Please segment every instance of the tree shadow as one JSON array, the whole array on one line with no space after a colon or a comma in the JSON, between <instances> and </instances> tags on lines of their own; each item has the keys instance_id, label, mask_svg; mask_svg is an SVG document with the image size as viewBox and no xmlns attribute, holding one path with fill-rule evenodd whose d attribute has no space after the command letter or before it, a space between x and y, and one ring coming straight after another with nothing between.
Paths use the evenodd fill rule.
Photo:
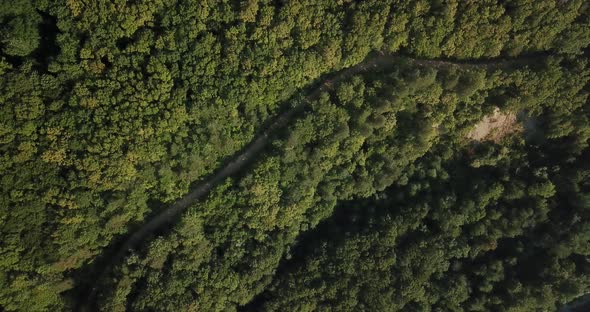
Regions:
<instances>
[{"instance_id":1,"label":"tree shadow","mask_svg":"<svg viewBox=\"0 0 590 312\"><path fill-rule=\"evenodd\" d=\"M36 69L43 72L47 72L49 63L55 59L60 54L60 49L57 43L57 34L61 33L57 25L57 18L47 13L37 9L36 11L42 18L38 26L40 39L38 47L33 52L31 56L36 60Z\"/></svg>"}]
</instances>

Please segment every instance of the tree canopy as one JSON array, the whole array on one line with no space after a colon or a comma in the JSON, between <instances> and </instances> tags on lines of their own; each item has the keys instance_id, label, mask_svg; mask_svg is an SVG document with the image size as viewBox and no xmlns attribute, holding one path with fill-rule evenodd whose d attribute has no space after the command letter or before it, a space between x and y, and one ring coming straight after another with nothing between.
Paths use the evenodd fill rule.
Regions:
<instances>
[{"instance_id":1,"label":"tree canopy","mask_svg":"<svg viewBox=\"0 0 590 312\"><path fill-rule=\"evenodd\" d=\"M474 310L525 311L554 308L589 291L588 141L590 137L588 105L590 7L584 0L554 1L308 0L304 1L242 0L93 0L4 0L0 4L0 311L64 311L87 305L103 311L338 310ZM270 144L240 171L212 188L203 200L195 201L165 228L159 228L109 270L102 270L118 245L154 216L188 196L195 183L210 181L211 174L231 164L232 158L264 134ZM472 142L467 135L473 126L496 109L517 114L524 128L496 142ZM265 133L270 121L286 112L292 112L280 127ZM100 290L91 304L84 289L90 286Z\"/></svg>"}]
</instances>

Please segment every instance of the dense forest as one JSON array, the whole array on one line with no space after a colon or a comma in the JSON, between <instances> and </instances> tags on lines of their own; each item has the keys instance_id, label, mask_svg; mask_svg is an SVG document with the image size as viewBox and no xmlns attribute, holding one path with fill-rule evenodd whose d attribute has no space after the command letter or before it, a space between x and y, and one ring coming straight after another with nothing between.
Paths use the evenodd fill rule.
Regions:
<instances>
[{"instance_id":1,"label":"dense forest","mask_svg":"<svg viewBox=\"0 0 590 312\"><path fill-rule=\"evenodd\" d=\"M590 43L590 4L583 0L240 0L55 0L0 0L0 311L555 311L590 292ZM500 115L509 122L486 135L474 136L474 129L496 122Z\"/></svg>"}]
</instances>

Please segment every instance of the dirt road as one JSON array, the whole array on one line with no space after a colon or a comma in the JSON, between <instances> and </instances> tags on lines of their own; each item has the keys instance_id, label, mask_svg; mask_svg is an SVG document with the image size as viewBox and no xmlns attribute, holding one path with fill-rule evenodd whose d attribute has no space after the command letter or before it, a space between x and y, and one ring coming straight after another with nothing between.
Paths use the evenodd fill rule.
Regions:
<instances>
[{"instance_id":1,"label":"dirt road","mask_svg":"<svg viewBox=\"0 0 590 312\"><path fill-rule=\"evenodd\" d=\"M352 67L327 75L317 87L302 101L274 118L263 131L258 132L254 140L237 153L229 158L230 160L213 174L191 187L191 191L183 197L178 199L168 208L149 220L126 239L112 256L101 264L96 270L96 278L90 280L95 284L81 291L83 303L79 310L91 311L99 290L99 278L110 275L112 267L124 259L126 254L140 244L143 240L154 232L172 223L183 211L210 192L212 188L227 178L234 175L248 165L265 147L271 140L274 133L278 130L285 127L295 114L303 109L311 102L319 97L322 92L330 90L340 82L356 74L377 70L392 66L401 61L408 62L419 66L438 67L450 65L477 66L477 64L464 64L467 62L457 62L429 60L419 60L401 56L381 53L376 53L369 56L362 62ZM483 63L484 67L490 64Z\"/></svg>"},{"instance_id":2,"label":"dirt road","mask_svg":"<svg viewBox=\"0 0 590 312\"><path fill-rule=\"evenodd\" d=\"M91 311L99 289L98 281L101 277L108 276L113 266L122 261L126 254L140 244L143 240L154 232L171 223L184 211L190 206L210 192L212 188L227 178L235 174L246 167L267 145L276 131L286 126L295 114L300 111L323 92L330 90L339 82L348 78L353 75L389 66L398 61L399 57L389 55L380 54L370 57L358 65L345 69L330 75L302 101L274 118L267 128L257 134L254 140L239 152L229 158L232 159L213 174L195 185L188 194L181 198L177 199L174 203L159 214L149 220L125 240L114 255L103 264L101 269L96 270L99 274L93 280L95 284L91 286L91 290L81 292L88 294L80 310Z\"/></svg>"}]
</instances>

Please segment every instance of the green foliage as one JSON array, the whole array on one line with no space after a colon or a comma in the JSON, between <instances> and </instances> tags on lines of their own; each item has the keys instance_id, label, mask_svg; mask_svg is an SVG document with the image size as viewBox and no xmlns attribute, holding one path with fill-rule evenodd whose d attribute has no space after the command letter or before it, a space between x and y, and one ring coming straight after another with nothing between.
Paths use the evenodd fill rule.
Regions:
<instances>
[{"instance_id":1,"label":"green foliage","mask_svg":"<svg viewBox=\"0 0 590 312\"><path fill-rule=\"evenodd\" d=\"M171 229L161 231L115 269L114 275L103 277L99 306L106 310L233 310L267 288L281 260L304 233L331 216L338 202L374 196L394 184L409 183L404 191L415 197L429 190L429 180L447 180L451 174L442 169L454 152L437 146L446 157L438 165L422 169L423 182L413 183L420 158L445 140L462 148L466 131L496 106L529 116L536 134L526 144L541 144L554 156L559 150L573 173L587 149L590 130L586 111L588 71L584 53L590 41L589 8L582 0L560 1L334 1L235 1L231 0L52 1L0 1L0 250L0 310L15 311L69 310L76 304L77 289L111 244L189 191L189 186L224 165L225 160L251 142L267 120L310 95L321 82L323 89L311 97L305 110L274 135L271 147L239 175L218 186L205 200L194 204ZM534 229L553 213L557 201L579 208L589 201L581 194L583 173L565 189L548 164L531 180L497 181L471 201L460 202L466 209L461 217L440 218L440 226L453 237L461 234L460 224L473 224L485 216L483 204L505 197L512 201L528 196L520 211L512 211L517 221ZM475 146L467 169L475 174L493 172L508 164L515 169L523 158L512 147ZM554 252L563 263L572 250L585 249L584 222L571 222ZM472 298L461 288L472 280L460 275L439 286L454 294L448 305ZM495 226L474 225L473 233L501 232L519 240L518 228L506 222ZM447 216L459 199L447 198L436 213ZM379 250L385 268L398 262L387 248ZM546 262L559 268L555 278L572 272L569 264ZM422 219L408 211L404 220L417 229ZM349 75L342 71L359 64L373 66ZM578 293L576 283L562 284L563 292ZM349 293L341 304L353 308L356 295ZM416 208L419 215L434 212L425 204ZM350 252L366 238L346 242ZM471 63L451 63L452 59L479 59ZM432 258L432 265L437 273L444 265ZM377 50L400 54L381 57ZM408 250L418 258L420 250ZM429 271L415 281L426 280ZM445 252L432 249L433 256Z\"/></svg>"},{"instance_id":2,"label":"green foliage","mask_svg":"<svg viewBox=\"0 0 590 312\"><path fill-rule=\"evenodd\" d=\"M1 13L0 11L0 23L3 27L0 31L0 42L2 46L1 50L3 54L11 56L24 57L32 53L39 46L40 37L38 28L41 21L41 16L35 10L37 6L42 6L43 1L36 3L30 0L5 1L0 2Z\"/></svg>"},{"instance_id":3,"label":"green foliage","mask_svg":"<svg viewBox=\"0 0 590 312\"><path fill-rule=\"evenodd\" d=\"M574 160L552 149L553 141L541 146L531 146L516 138L500 144L486 143L488 149L508 149L508 154L495 164L475 168L468 165L471 158L480 157L466 152L471 147L462 143L450 147L447 139L434 147L407 170L407 179L368 199L344 202L331 218L305 237L294 251L295 257L281 265L272 285L250 309L268 311L296 310L301 311L402 311L409 310L432 311L526 311L555 309L590 290L590 266L587 260L590 234L587 197L588 193L587 177L590 172L586 159L588 150Z\"/></svg>"}]
</instances>

